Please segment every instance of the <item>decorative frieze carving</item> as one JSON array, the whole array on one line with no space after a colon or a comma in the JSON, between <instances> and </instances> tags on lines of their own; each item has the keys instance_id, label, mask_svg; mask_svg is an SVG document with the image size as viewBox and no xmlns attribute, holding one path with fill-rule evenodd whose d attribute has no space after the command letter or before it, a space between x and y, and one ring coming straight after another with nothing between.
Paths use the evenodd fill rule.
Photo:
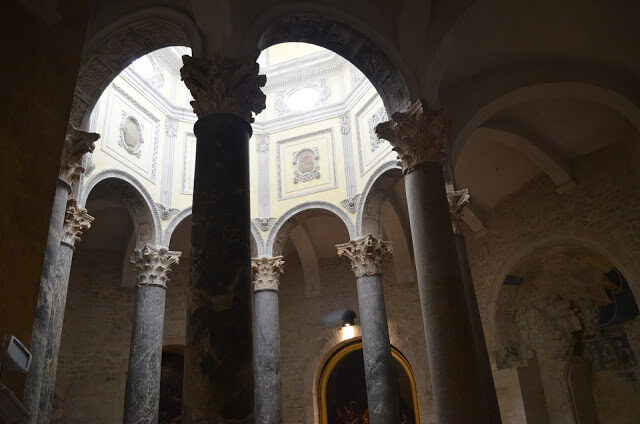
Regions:
<instances>
[{"instance_id":1,"label":"decorative frieze carving","mask_svg":"<svg viewBox=\"0 0 640 424\"><path fill-rule=\"evenodd\" d=\"M347 136L351 131L351 121L349 113L348 112L341 115L340 116L340 124L341 132L343 136Z\"/></svg>"},{"instance_id":2,"label":"decorative frieze carving","mask_svg":"<svg viewBox=\"0 0 640 424\"><path fill-rule=\"evenodd\" d=\"M191 103L195 113L200 118L216 113L228 113L236 115L244 119L249 123L253 123L252 113L259 114L266 107L265 103L266 97L260 88L266 84L266 76L259 74L259 66L256 61L258 54L235 60L224 57L220 52L214 54L212 59L202 58L196 58L186 55L182 57L184 65L180 71L182 79L189 89L194 99Z\"/></svg>"},{"instance_id":3,"label":"decorative frieze carving","mask_svg":"<svg viewBox=\"0 0 640 424\"><path fill-rule=\"evenodd\" d=\"M453 190L447 191L447 195L453 230L455 234L460 234L461 222L461 213L464 208L468 205L470 200L469 188L458 190Z\"/></svg>"},{"instance_id":4,"label":"decorative frieze carving","mask_svg":"<svg viewBox=\"0 0 640 424\"><path fill-rule=\"evenodd\" d=\"M313 148L306 148L293 153L293 158L294 174L293 183L296 184L300 182L305 182L320 178L319 149L315 147Z\"/></svg>"},{"instance_id":5,"label":"decorative frieze carving","mask_svg":"<svg viewBox=\"0 0 640 424\"><path fill-rule=\"evenodd\" d=\"M447 134L450 124L441 108L430 110L422 100L418 100L405 112L397 112L393 114L391 120L376 125L375 131L378 137L387 140L394 146L393 150L397 152L399 161L405 173L410 171L417 165L428 162L440 162L444 157L444 150L442 144Z\"/></svg>"},{"instance_id":6,"label":"decorative frieze carving","mask_svg":"<svg viewBox=\"0 0 640 424\"><path fill-rule=\"evenodd\" d=\"M253 287L254 291L269 290L273 290L277 291L279 287L279 279L284 271L284 261L282 256L278 256L271 258L264 257L258 258L252 258L252 273Z\"/></svg>"},{"instance_id":7,"label":"decorative frieze carving","mask_svg":"<svg viewBox=\"0 0 640 424\"><path fill-rule=\"evenodd\" d=\"M268 152L269 150L269 135L267 134L256 134L256 148L257 152Z\"/></svg>"},{"instance_id":8,"label":"decorative frieze carving","mask_svg":"<svg viewBox=\"0 0 640 424\"><path fill-rule=\"evenodd\" d=\"M269 231L272 228L276 221L276 218L255 218L253 221L260 231L265 232Z\"/></svg>"},{"instance_id":9,"label":"decorative frieze carving","mask_svg":"<svg viewBox=\"0 0 640 424\"><path fill-rule=\"evenodd\" d=\"M62 242L74 248L75 244L80 241L83 232L90 228L94 218L87 213L86 209L79 208L75 199L70 199L67 203L62 238Z\"/></svg>"},{"instance_id":10,"label":"decorative frieze carving","mask_svg":"<svg viewBox=\"0 0 640 424\"><path fill-rule=\"evenodd\" d=\"M346 243L336 245L338 255L347 257L351 262L351 266L357 278L367 275L381 274L382 270L381 266L384 256L392 252L392 243L380 240L370 235L357 240L352 240Z\"/></svg>"},{"instance_id":11,"label":"decorative frieze carving","mask_svg":"<svg viewBox=\"0 0 640 424\"><path fill-rule=\"evenodd\" d=\"M147 286L157 286L165 288L169 280L168 275L171 270L171 265L178 263L181 252L173 251L169 251L166 247L160 246L155 247L147 243L135 249L130 262L135 265L137 284Z\"/></svg>"},{"instance_id":12,"label":"decorative frieze carving","mask_svg":"<svg viewBox=\"0 0 640 424\"><path fill-rule=\"evenodd\" d=\"M352 213L356 213L360 200L360 194L356 194L355 196L345 199L340 202L340 205L349 212Z\"/></svg>"},{"instance_id":13,"label":"decorative frieze carving","mask_svg":"<svg viewBox=\"0 0 640 424\"><path fill-rule=\"evenodd\" d=\"M84 169L81 165L83 155L94 150L96 141L100 138L100 134L87 132L76 128L68 124L67 132L63 149L59 177L72 186L77 183Z\"/></svg>"}]
</instances>

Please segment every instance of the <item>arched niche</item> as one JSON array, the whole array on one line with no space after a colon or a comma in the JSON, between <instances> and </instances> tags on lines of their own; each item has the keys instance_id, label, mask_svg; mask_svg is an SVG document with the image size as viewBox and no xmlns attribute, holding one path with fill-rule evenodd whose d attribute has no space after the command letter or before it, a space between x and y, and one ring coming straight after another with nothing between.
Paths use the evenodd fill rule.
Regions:
<instances>
[{"instance_id":1,"label":"arched niche","mask_svg":"<svg viewBox=\"0 0 640 424\"><path fill-rule=\"evenodd\" d=\"M354 409L350 404L352 400L359 404L360 414L363 414L366 408L366 390L364 372L364 361L362 355L362 338L354 338L338 346L329 352L321 364L316 376L315 398L316 412L319 424L339 424L336 420L337 411L331 411L335 409ZM392 359L397 378L400 406L401 412L406 419L407 424L420 424L420 419L415 378L411 366L403 354L393 346L391 346ZM352 392L354 399L349 399L348 391Z\"/></svg>"}]
</instances>

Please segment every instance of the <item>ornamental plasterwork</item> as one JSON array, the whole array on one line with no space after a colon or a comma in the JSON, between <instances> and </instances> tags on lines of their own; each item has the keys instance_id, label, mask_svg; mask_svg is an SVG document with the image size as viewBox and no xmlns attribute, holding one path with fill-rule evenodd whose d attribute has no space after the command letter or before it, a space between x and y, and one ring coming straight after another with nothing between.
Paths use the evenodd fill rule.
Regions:
<instances>
[{"instance_id":1,"label":"ornamental plasterwork","mask_svg":"<svg viewBox=\"0 0 640 424\"><path fill-rule=\"evenodd\" d=\"M384 140L382 140L376 135L375 130L375 126L379 123L384 121L388 118L385 109L381 105L372 115L369 116L368 121L369 138L370 148L372 152L376 150L381 144L384 144Z\"/></svg>"},{"instance_id":2,"label":"ornamental plasterwork","mask_svg":"<svg viewBox=\"0 0 640 424\"><path fill-rule=\"evenodd\" d=\"M316 146L312 148L305 148L299 151L293 152L293 159L292 163L294 167L294 174L293 183L296 184L300 182L305 182L320 178L319 150Z\"/></svg>"},{"instance_id":3,"label":"ornamental plasterwork","mask_svg":"<svg viewBox=\"0 0 640 424\"><path fill-rule=\"evenodd\" d=\"M257 152L268 152L269 148L269 135L267 134L256 134L256 148Z\"/></svg>"},{"instance_id":4,"label":"ornamental plasterwork","mask_svg":"<svg viewBox=\"0 0 640 424\"><path fill-rule=\"evenodd\" d=\"M130 154L140 158L144 141L143 134L143 126L134 116L130 115L124 111L122 111L122 117L118 142L118 145Z\"/></svg>"},{"instance_id":5,"label":"ornamental plasterwork","mask_svg":"<svg viewBox=\"0 0 640 424\"><path fill-rule=\"evenodd\" d=\"M379 96L374 92L369 99L355 114L356 132L355 130L358 161L360 176L363 176L378 165L389 153L388 145L384 140L379 140L375 132L375 126L386 118L386 112Z\"/></svg>"},{"instance_id":6,"label":"ornamental plasterwork","mask_svg":"<svg viewBox=\"0 0 640 424\"><path fill-rule=\"evenodd\" d=\"M63 148L59 174L59 178L71 185L77 184L81 175L84 171L82 164L82 158L87 153L93 152L95 147L95 143L101 136L96 133L92 133L77 129L71 125L68 125Z\"/></svg>"},{"instance_id":7,"label":"ornamental plasterwork","mask_svg":"<svg viewBox=\"0 0 640 424\"><path fill-rule=\"evenodd\" d=\"M319 80L304 83L285 90L279 90L276 94L276 99L274 103L274 107L277 117L290 114L300 113L326 104L331 95L331 90L327 84L327 79L324 78ZM305 110L291 110L290 100L292 96L301 91L302 90L311 90L315 93L316 97L315 103Z\"/></svg>"},{"instance_id":8,"label":"ornamental plasterwork","mask_svg":"<svg viewBox=\"0 0 640 424\"><path fill-rule=\"evenodd\" d=\"M272 218L257 218L253 219L253 221L256 226L260 231L265 232L269 231L273 226L277 220L278 219L270 217Z\"/></svg>"},{"instance_id":9,"label":"ornamental plasterwork","mask_svg":"<svg viewBox=\"0 0 640 424\"><path fill-rule=\"evenodd\" d=\"M79 208L75 199L70 199L67 204L64 221L64 224L62 238L62 242L72 247L74 247L76 243L80 241L83 232L90 228L94 218L87 213L86 209Z\"/></svg>"},{"instance_id":10,"label":"ornamental plasterwork","mask_svg":"<svg viewBox=\"0 0 640 424\"><path fill-rule=\"evenodd\" d=\"M182 179L182 193L189 195L193 193L193 188L195 165L196 143L196 136L192 133L186 133L184 140L183 160Z\"/></svg>"},{"instance_id":11,"label":"ornamental plasterwork","mask_svg":"<svg viewBox=\"0 0 640 424\"><path fill-rule=\"evenodd\" d=\"M440 162L444 157L443 142L447 135L450 124L446 118L442 109L429 109L427 104L421 100L417 100L406 112L396 112L389 121L381 123L376 127L375 131L380 138L387 140L394 146L393 150L397 152L400 164L405 172L409 172L417 165L428 162Z\"/></svg>"},{"instance_id":12,"label":"ornamental plasterwork","mask_svg":"<svg viewBox=\"0 0 640 424\"><path fill-rule=\"evenodd\" d=\"M352 269L357 278L367 275L374 275L382 273L382 261L385 255L389 254L393 251L391 242L383 241L376 238L370 235L357 240L352 240L346 243L336 245L338 255L346 257L350 260Z\"/></svg>"},{"instance_id":13,"label":"ornamental plasterwork","mask_svg":"<svg viewBox=\"0 0 640 424\"><path fill-rule=\"evenodd\" d=\"M157 208L159 212L161 219L165 221L169 220L179 212L179 209L173 208L168 207L160 203L154 203Z\"/></svg>"},{"instance_id":14,"label":"ornamental plasterwork","mask_svg":"<svg viewBox=\"0 0 640 424\"><path fill-rule=\"evenodd\" d=\"M447 191L447 195L452 223L454 233L458 234L460 233L461 217L462 210L468 205L470 200L469 188L464 189Z\"/></svg>"},{"instance_id":15,"label":"ornamental plasterwork","mask_svg":"<svg viewBox=\"0 0 640 424\"><path fill-rule=\"evenodd\" d=\"M269 290L277 291L279 287L279 279L284 271L284 261L282 256L278 256L271 258L264 257L260 258L252 258L252 278L254 291Z\"/></svg>"},{"instance_id":16,"label":"ornamental plasterwork","mask_svg":"<svg viewBox=\"0 0 640 424\"><path fill-rule=\"evenodd\" d=\"M158 286L166 289L167 284L169 281L168 275L171 271L171 265L178 263L181 252L174 251L170 251L165 247L159 246L155 247L147 243L135 249L130 261L136 267L136 276L137 284L143 286Z\"/></svg>"},{"instance_id":17,"label":"ornamental plasterwork","mask_svg":"<svg viewBox=\"0 0 640 424\"><path fill-rule=\"evenodd\" d=\"M184 64L180 71L181 77L194 99L190 102L196 115L200 118L216 113L228 113L236 115L250 123L254 121L252 114L259 114L266 107L265 102L266 98L261 89L266 83L266 76L259 74L259 66L256 61L257 54L238 59L225 58L221 52L215 52L212 59L204 58L196 58L186 55L182 57Z\"/></svg>"},{"instance_id":18,"label":"ornamental plasterwork","mask_svg":"<svg viewBox=\"0 0 640 424\"><path fill-rule=\"evenodd\" d=\"M357 210L360 202L360 198L361 196L360 194L356 194L355 196L345 199L340 202L340 205L349 212L352 213L356 213Z\"/></svg>"}]
</instances>

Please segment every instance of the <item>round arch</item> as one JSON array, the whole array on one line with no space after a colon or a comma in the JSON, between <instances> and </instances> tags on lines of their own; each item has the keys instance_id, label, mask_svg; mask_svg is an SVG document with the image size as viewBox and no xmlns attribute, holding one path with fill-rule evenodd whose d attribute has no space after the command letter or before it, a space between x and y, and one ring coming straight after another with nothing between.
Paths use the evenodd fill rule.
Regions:
<instances>
[{"instance_id":1,"label":"round arch","mask_svg":"<svg viewBox=\"0 0 640 424\"><path fill-rule=\"evenodd\" d=\"M88 198L93 189L100 183L108 183L121 195L131 216L134 226L136 234L136 244L140 244L146 242L153 244L159 243L162 239L162 235L160 221L160 217L150 194L139 181L129 174L120 170L107 170L96 174L82 186L78 199L79 206L84 208Z\"/></svg>"},{"instance_id":2,"label":"round arch","mask_svg":"<svg viewBox=\"0 0 640 424\"><path fill-rule=\"evenodd\" d=\"M93 36L86 44L76 84L70 117L70 123L79 128L85 128L90 114L98 99L108 84L134 60L157 49L173 46L182 46L191 47L193 55L200 55L202 51L202 43L197 25L186 14L171 8L156 7L143 9L121 17L105 27Z\"/></svg>"},{"instance_id":3,"label":"round arch","mask_svg":"<svg viewBox=\"0 0 640 424\"><path fill-rule=\"evenodd\" d=\"M336 206L330 203L321 201L313 201L301 204L294 207L281 216L276 222L270 232L263 252L275 256L279 255L278 251L281 250L283 243L278 243L278 240L283 241L287 238L288 231L292 229L291 225L288 225L288 221L296 215L303 212L315 209L327 211L336 216L343 222L347 230L350 239L356 238L356 232L353 223L347 214Z\"/></svg>"},{"instance_id":4,"label":"round arch","mask_svg":"<svg viewBox=\"0 0 640 424\"><path fill-rule=\"evenodd\" d=\"M328 411L326 395L328 383L332 373L335 369L345 357L352 353L362 350L363 346L361 337L351 339L347 340L337 345L327 353L321 362L316 372L314 383L314 406L318 424L328 424ZM412 410L415 420L415 424L420 424L420 418L416 382L412 367L406 358L395 346L391 345L391 349L392 359L397 363L404 373L408 381L411 394Z\"/></svg>"},{"instance_id":5,"label":"round arch","mask_svg":"<svg viewBox=\"0 0 640 424\"><path fill-rule=\"evenodd\" d=\"M249 51L257 46L260 51L272 45L287 42L303 42L318 45L339 54L354 65L369 79L380 95L389 116L394 112L405 110L411 103L411 87L415 93L417 83L412 79L406 77L412 75L398 53L391 47L384 44L379 38L376 43L361 31L346 23L350 19L342 15L336 16L335 10L318 9L318 7L308 6L297 11L285 6L273 10L270 14L266 15L254 25L254 29L246 38L245 46Z\"/></svg>"},{"instance_id":6,"label":"round arch","mask_svg":"<svg viewBox=\"0 0 640 424\"><path fill-rule=\"evenodd\" d=\"M398 165L397 161L388 161L375 170L366 183L362 192L362 196L356 214L356 230L359 237L368 234L378 237L381 237L382 215L382 209L384 202L392 188L402 176L401 169Z\"/></svg>"}]
</instances>

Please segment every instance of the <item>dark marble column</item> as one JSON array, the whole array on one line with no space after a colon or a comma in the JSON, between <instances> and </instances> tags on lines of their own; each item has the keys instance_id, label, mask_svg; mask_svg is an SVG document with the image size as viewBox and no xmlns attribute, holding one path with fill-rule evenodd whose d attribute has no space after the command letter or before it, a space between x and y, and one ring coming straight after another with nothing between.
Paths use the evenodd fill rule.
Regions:
<instances>
[{"instance_id":1,"label":"dark marble column","mask_svg":"<svg viewBox=\"0 0 640 424\"><path fill-rule=\"evenodd\" d=\"M251 289L250 261L249 164L248 143L251 133L252 112L257 114L264 109L265 95L259 90L266 82L266 78L258 74L258 66L254 57L238 60L230 60L217 53L211 60L183 56L182 78L194 97L192 105L198 117L194 130L197 140L192 216L192 239L191 262L187 302L187 319L183 392L183 424L253 422L254 392L252 350Z\"/></svg>"},{"instance_id":2,"label":"dark marble column","mask_svg":"<svg viewBox=\"0 0 640 424\"><path fill-rule=\"evenodd\" d=\"M358 301L362 336L366 389L370 423L375 424L391 424L398 423L400 418L398 403L397 380L393 366L381 275L382 258L392 251L391 243L375 239L370 234L360 239L337 245L338 255L349 258L357 280Z\"/></svg>"},{"instance_id":3,"label":"dark marble column","mask_svg":"<svg viewBox=\"0 0 640 424\"><path fill-rule=\"evenodd\" d=\"M51 420L51 410L55 388L57 364L62 331L71 264L76 243L80 241L83 232L89 229L94 219L83 209L78 208L76 200L70 199L67 203L62 239L56 270L56 278L55 289L52 295L52 303L49 334L50 338L48 342L44 367L38 418L38 424L49 424Z\"/></svg>"},{"instance_id":4,"label":"dark marble column","mask_svg":"<svg viewBox=\"0 0 640 424\"><path fill-rule=\"evenodd\" d=\"M477 366L473 335L449 212L441 163L443 156L442 142L446 136L448 124L441 110L428 111L420 100L411 106L407 112L393 114L392 120L378 125L376 131L379 137L390 141L398 155L405 174L405 185L416 266L436 415L439 424L488 423L488 410L482 394L483 388Z\"/></svg>"},{"instance_id":5,"label":"dark marble column","mask_svg":"<svg viewBox=\"0 0 640 424\"><path fill-rule=\"evenodd\" d=\"M137 276L136 296L127 380L125 395L124 417L123 422L127 424L153 424L158 423L163 331L166 291L169 280L167 275L171 270L171 265L178 263L180 252L169 251L164 247L154 247L148 244L144 244L136 249L131 259L136 268Z\"/></svg>"},{"instance_id":6,"label":"dark marble column","mask_svg":"<svg viewBox=\"0 0 640 424\"><path fill-rule=\"evenodd\" d=\"M30 414L30 423L37 423L46 357L47 347L51 338L51 316L53 296L57 290L56 283L56 274L67 201L72 189L72 185L77 184L80 175L84 170L80 165L82 157L85 153L93 151L95 141L99 138L98 134L84 132L69 126L65 139L61 161L60 172L56 187L44 257L30 346L32 360L25 384L23 403Z\"/></svg>"},{"instance_id":7,"label":"dark marble column","mask_svg":"<svg viewBox=\"0 0 640 424\"><path fill-rule=\"evenodd\" d=\"M480 375L482 387L482 393L487 407L490 424L501 424L501 418L494 381L483 329L480 313L468 259L465 238L461 231L461 212L470 200L469 189L462 190L448 191L447 194L456 246L464 288L466 301L472 329L477 365Z\"/></svg>"},{"instance_id":8,"label":"dark marble column","mask_svg":"<svg viewBox=\"0 0 640 424\"><path fill-rule=\"evenodd\" d=\"M279 278L283 271L284 262L282 256L271 258L252 258L254 301L254 367L255 389L255 424L278 424L282 423L281 386L279 348L280 341L278 296Z\"/></svg>"}]
</instances>

